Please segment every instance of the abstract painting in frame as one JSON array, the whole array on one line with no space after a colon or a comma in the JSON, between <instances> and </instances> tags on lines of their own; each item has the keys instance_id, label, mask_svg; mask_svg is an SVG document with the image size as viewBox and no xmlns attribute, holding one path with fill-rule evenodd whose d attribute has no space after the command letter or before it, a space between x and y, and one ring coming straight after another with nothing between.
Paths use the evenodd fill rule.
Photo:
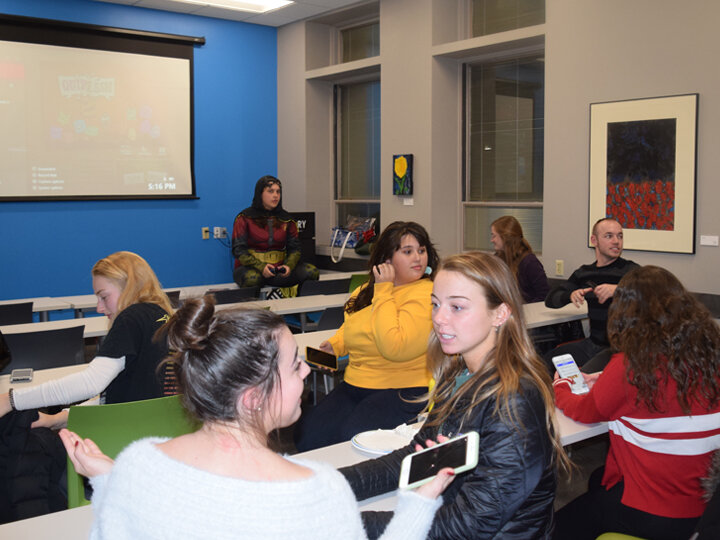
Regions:
<instances>
[{"instance_id":1,"label":"abstract painting in frame","mask_svg":"<svg viewBox=\"0 0 720 540\"><path fill-rule=\"evenodd\" d=\"M695 253L696 149L698 94L681 95L590 104L590 191L589 230L598 219L610 217L620 222L624 230L624 249L681 253Z\"/></svg>"}]
</instances>

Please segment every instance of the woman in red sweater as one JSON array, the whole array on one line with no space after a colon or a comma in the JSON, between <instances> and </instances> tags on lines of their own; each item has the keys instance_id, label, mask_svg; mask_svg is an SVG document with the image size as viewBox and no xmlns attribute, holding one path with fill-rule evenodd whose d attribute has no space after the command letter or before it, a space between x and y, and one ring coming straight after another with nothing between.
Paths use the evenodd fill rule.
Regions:
<instances>
[{"instance_id":1,"label":"woman in red sweater","mask_svg":"<svg viewBox=\"0 0 720 540\"><path fill-rule=\"evenodd\" d=\"M593 539L603 532L618 532L654 539L680 539L689 537L705 507L700 479L707 474L712 452L720 447L720 328L706 308L695 299L669 271L654 266L643 266L628 272L619 283L609 312L608 333L613 349L624 352L616 354L585 395L573 395L567 379L556 379L555 384L557 406L569 417L582 422L608 421L610 445L605 467L591 475L588 492L557 512L556 538Z\"/></svg>"}]
</instances>

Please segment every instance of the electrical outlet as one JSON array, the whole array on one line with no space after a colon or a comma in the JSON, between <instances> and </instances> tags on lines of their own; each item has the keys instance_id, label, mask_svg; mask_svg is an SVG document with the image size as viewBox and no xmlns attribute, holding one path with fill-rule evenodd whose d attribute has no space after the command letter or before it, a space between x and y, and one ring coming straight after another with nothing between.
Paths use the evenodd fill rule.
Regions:
<instances>
[{"instance_id":1,"label":"electrical outlet","mask_svg":"<svg viewBox=\"0 0 720 540\"><path fill-rule=\"evenodd\" d=\"M202 230L202 239L205 240L209 239L210 236L209 227L202 227L201 232Z\"/></svg>"},{"instance_id":2,"label":"electrical outlet","mask_svg":"<svg viewBox=\"0 0 720 540\"><path fill-rule=\"evenodd\" d=\"M564 275L564 260L559 260L559 259L555 261L555 275L560 276Z\"/></svg>"},{"instance_id":3,"label":"electrical outlet","mask_svg":"<svg viewBox=\"0 0 720 540\"><path fill-rule=\"evenodd\" d=\"M218 238L227 238L227 229L224 227L217 227L217 226L213 228L213 237L217 239Z\"/></svg>"}]
</instances>

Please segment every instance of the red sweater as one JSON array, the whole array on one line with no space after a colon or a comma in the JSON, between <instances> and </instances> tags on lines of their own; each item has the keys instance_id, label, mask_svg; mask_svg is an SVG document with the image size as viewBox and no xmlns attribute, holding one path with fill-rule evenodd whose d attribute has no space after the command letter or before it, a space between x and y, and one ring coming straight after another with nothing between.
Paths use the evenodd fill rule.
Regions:
<instances>
[{"instance_id":1,"label":"red sweater","mask_svg":"<svg viewBox=\"0 0 720 540\"><path fill-rule=\"evenodd\" d=\"M573 395L568 385L560 384L555 387L557 405L569 418L586 423L608 421L610 444L602 485L609 489L620 481L624 482L622 504L655 515L672 518L688 518L700 516L706 505L702 499L703 491L699 480L707 474L712 452L720 447L720 404L713 409L693 402L690 417L683 412L676 398L676 383L671 379L659 387L663 412L651 412L641 403L636 405L637 390L627 380L625 358L622 353L615 355L587 395Z\"/></svg>"}]
</instances>

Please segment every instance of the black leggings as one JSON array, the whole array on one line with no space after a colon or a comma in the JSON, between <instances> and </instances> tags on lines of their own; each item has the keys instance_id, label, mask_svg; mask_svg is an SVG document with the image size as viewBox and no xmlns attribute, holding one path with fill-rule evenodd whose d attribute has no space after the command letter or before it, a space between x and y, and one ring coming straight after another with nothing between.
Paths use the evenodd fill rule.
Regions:
<instances>
[{"instance_id":1,"label":"black leggings","mask_svg":"<svg viewBox=\"0 0 720 540\"><path fill-rule=\"evenodd\" d=\"M304 413L296 425L294 434L296 449L302 452L348 440L358 433L374 429L392 429L415 418L424 408L426 402L409 402L405 400L416 398L427 393L427 387L419 387L396 389L368 389L358 387L342 382L313 408Z\"/></svg>"},{"instance_id":2,"label":"black leggings","mask_svg":"<svg viewBox=\"0 0 720 540\"><path fill-rule=\"evenodd\" d=\"M604 532L617 532L654 540L684 540L690 537L699 518L670 518L658 516L629 507L621 503L624 488L622 482L607 490L600 484L605 467L595 470L590 477L588 491L569 503L555 514L556 522L554 540L594 540Z\"/></svg>"}]
</instances>

